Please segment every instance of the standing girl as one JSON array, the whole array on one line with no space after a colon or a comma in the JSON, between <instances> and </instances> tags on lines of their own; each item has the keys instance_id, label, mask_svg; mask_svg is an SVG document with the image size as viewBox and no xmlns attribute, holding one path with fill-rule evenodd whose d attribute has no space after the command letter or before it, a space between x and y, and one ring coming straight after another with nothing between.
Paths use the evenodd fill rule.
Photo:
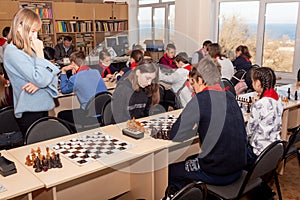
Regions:
<instances>
[{"instance_id":1,"label":"standing girl","mask_svg":"<svg viewBox=\"0 0 300 200\"><path fill-rule=\"evenodd\" d=\"M11 25L11 29L8 38L8 44L6 47L4 55L4 66L7 73L13 89L14 107L14 112L21 130L24 135L31 124L38 119L45 116L48 116L48 111L53 109L55 105L54 104L53 97L58 97L57 84L58 81L57 74L59 70L55 65L43 58L43 42L37 39L37 34L41 27L42 21L36 13L29 9L24 8L19 10L15 15Z\"/></svg>"},{"instance_id":2,"label":"standing girl","mask_svg":"<svg viewBox=\"0 0 300 200\"><path fill-rule=\"evenodd\" d=\"M259 68L254 68L251 75L253 88L260 95L260 99L253 104L250 117L247 125L248 147L248 166L254 163L256 159L263 150L269 145L273 142L281 139L280 134L282 127L282 121L283 105L279 98L279 97L274 88L276 81L276 77L274 72L271 68L265 67L261 67Z\"/></svg>"}]
</instances>

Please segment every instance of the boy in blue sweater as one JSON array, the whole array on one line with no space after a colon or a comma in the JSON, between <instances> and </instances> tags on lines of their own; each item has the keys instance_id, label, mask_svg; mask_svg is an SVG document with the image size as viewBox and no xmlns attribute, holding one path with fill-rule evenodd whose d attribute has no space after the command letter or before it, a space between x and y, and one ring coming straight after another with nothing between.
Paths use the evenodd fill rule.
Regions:
<instances>
[{"instance_id":1,"label":"boy in blue sweater","mask_svg":"<svg viewBox=\"0 0 300 200\"><path fill-rule=\"evenodd\" d=\"M183 141L192 138L198 133L199 140L201 144L201 152L186 159L186 161L172 164L169 167L169 186L166 191L167 195L178 191L188 183L194 181L202 181L206 183L218 185L224 185L229 184L239 178L246 163L246 133L243 116L234 96L229 91L225 91L219 86L221 74L214 62L211 58L205 57L192 69L189 75L190 82L196 92L196 96L188 103L179 117L171 129L170 138L174 141Z\"/></svg>"},{"instance_id":2,"label":"boy in blue sweater","mask_svg":"<svg viewBox=\"0 0 300 200\"><path fill-rule=\"evenodd\" d=\"M97 93L107 91L106 86L98 70L94 69L90 69L89 67L85 65L85 54L81 51L75 51L70 56L70 60L71 64L62 68L60 78L60 88L62 93L65 94L75 92L78 99L80 103L80 109L66 110L58 113L58 117L70 122L74 123L73 115L84 115L84 111L89 100L97 94ZM66 72L72 69L72 76L68 79Z\"/></svg>"}]
</instances>

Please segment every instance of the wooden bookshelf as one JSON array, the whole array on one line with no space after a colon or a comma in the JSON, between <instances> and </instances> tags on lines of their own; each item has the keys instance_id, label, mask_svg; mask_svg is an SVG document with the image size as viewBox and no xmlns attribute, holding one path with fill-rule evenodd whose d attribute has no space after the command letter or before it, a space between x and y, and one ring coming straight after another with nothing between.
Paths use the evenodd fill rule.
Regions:
<instances>
[{"instance_id":1,"label":"wooden bookshelf","mask_svg":"<svg viewBox=\"0 0 300 200\"><path fill-rule=\"evenodd\" d=\"M21 0L17 1L1 0L1 4L6 6L0 6L0 31L6 26L10 26L14 15L18 10L20 8L24 7L29 8L36 12L42 18L42 26L38 37L44 41L44 45L54 47L57 43L59 39L69 34L73 38L74 44L76 48L84 50L88 53L100 43L104 41L105 37L111 36L128 31L128 4L104 3L84 3L64 2L37 0Z\"/></svg>"},{"instance_id":2,"label":"wooden bookshelf","mask_svg":"<svg viewBox=\"0 0 300 200\"><path fill-rule=\"evenodd\" d=\"M107 37L123 33L125 31L127 35L128 29L128 5L126 4L98 4L95 8L95 39L96 45L100 44L101 43L105 40L105 37ZM103 12L101 11L106 10Z\"/></svg>"}]
</instances>

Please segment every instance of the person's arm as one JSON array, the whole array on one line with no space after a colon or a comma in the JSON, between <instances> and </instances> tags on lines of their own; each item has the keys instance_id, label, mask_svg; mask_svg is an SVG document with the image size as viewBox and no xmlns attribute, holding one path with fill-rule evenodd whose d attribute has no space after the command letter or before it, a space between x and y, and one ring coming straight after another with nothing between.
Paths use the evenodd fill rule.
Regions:
<instances>
[{"instance_id":1,"label":"person's arm","mask_svg":"<svg viewBox=\"0 0 300 200\"><path fill-rule=\"evenodd\" d=\"M66 74L68 70L73 70L73 69L72 65L67 66L63 67L61 72L60 79L60 88L62 93L64 94L68 94L72 92L73 92L74 88L74 82L70 79L72 78L68 79L67 76L67 74Z\"/></svg>"},{"instance_id":2,"label":"person's arm","mask_svg":"<svg viewBox=\"0 0 300 200\"><path fill-rule=\"evenodd\" d=\"M44 54L43 51L44 47L43 45L43 41L42 41L38 39L36 38L38 37L32 37L31 48L32 46L32 48L35 52L37 57L42 58L44 58Z\"/></svg>"},{"instance_id":3,"label":"person's arm","mask_svg":"<svg viewBox=\"0 0 300 200\"><path fill-rule=\"evenodd\" d=\"M250 117L249 118L246 129L247 135L248 140L250 140L255 132L257 132L259 127L259 120L260 122L259 115L259 111L256 105L257 105L257 101L256 103L254 103L251 109Z\"/></svg>"},{"instance_id":4,"label":"person's arm","mask_svg":"<svg viewBox=\"0 0 300 200\"><path fill-rule=\"evenodd\" d=\"M195 136L196 136L200 119L200 113L197 96L191 99L191 100L186 106L182 112L179 117L173 125L170 133L170 137L173 141L180 142L191 138Z\"/></svg>"},{"instance_id":5,"label":"person's arm","mask_svg":"<svg viewBox=\"0 0 300 200\"><path fill-rule=\"evenodd\" d=\"M30 57L21 50L14 50L13 53L9 53L5 54L6 58L5 59L9 60L11 66L26 80L31 83L40 88L44 88L48 86L59 71L57 67L50 62L44 59L40 58L32 58Z\"/></svg>"},{"instance_id":6,"label":"person's arm","mask_svg":"<svg viewBox=\"0 0 300 200\"><path fill-rule=\"evenodd\" d=\"M120 81L117 86L114 92L113 91L112 102L112 110L114 119L116 123L119 123L124 122L131 119L130 114L128 108L129 104L129 100L133 93L134 92L132 88L131 88L123 82L125 81Z\"/></svg>"}]
</instances>

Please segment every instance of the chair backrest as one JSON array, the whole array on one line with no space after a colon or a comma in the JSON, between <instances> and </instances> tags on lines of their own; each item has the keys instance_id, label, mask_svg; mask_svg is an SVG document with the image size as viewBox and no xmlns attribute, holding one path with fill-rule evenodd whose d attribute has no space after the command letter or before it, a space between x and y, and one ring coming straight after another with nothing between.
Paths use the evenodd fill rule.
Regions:
<instances>
[{"instance_id":1,"label":"chair backrest","mask_svg":"<svg viewBox=\"0 0 300 200\"><path fill-rule=\"evenodd\" d=\"M115 123L113 116L111 102L110 100L109 103L108 101L104 108L103 115L103 124L104 126L112 124L116 124Z\"/></svg>"},{"instance_id":2,"label":"chair backrest","mask_svg":"<svg viewBox=\"0 0 300 200\"><path fill-rule=\"evenodd\" d=\"M111 97L112 97L111 93L107 92L99 92L101 93L97 93L94 97L93 96L87 104L86 109L86 116L89 117L96 117L102 115L104 108L107 103L107 102L111 101Z\"/></svg>"},{"instance_id":3,"label":"chair backrest","mask_svg":"<svg viewBox=\"0 0 300 200\"><path fill-rule=\"evenodd\" d=\"M24 143L26 144L30 144L55 138L68 135L72 133L72 131L64 121L58 118L49 116L50 117L44 117L39 119L32 124L27 130Z\"/></svg>"},{"instance_id":4,"label":"chair backrest","mask_svg":"<svg viewBox=\"0 0 300 200\"><path fill-rule=\"evenodd\" d=\"M13 131L19 131L20 129L16 120L14 113L14 108L11 106L7 106L9 107L5 107L0 110L0 117L1 121L0 126L0 133L5 133Z\"/></svg>"},{"instance_id":5,"label":"chair backrest","mask_svg":"<svg viewBox=\"0 0 300 200\"><path fill-rule=\"evenodd\" d=\"M234 86L238 83L239 83L239 80L244 79L245 79L246 75L247 72L244 70L237 70L239 71L235 72L233 76L230 80Z\"/></svg>"},{"instance_id":6,"label":"chair backrest","mask_svg":"<svg viewBox=\"0 0 300 200\"><path fill-rule=\"evenodd\" d=\"M229 91L235 96L236 96L236 92L234 86L232 82L226 78L222 78L221 81L222 82L221 87L228 90Z\"/></svg>"},{"instance_id":7,"label":"chair backrest","mask_svg":"<svg viewBox=\"0 0 300 200\"><path fill-rule=\"evenodd\" d=\"M285 151L284 155L284 159L293 154L294 153L296 153L298 148L296 144L300 142L300 126L299 126L295 128L291 131L292 133L289 138L288 142L287 142Z\"/></svg>"},{"instance_id":8,"label":"chair backrest","mask_svg":"<svg viewBox=\"0 0 300 200\"><path fill-rule=\"evenodd\" d=\"M272 143L267 147L264 150L258 157L255 162L251 167L248 172L246 176L243 184L240 189L240 195L242 194L246 186L250 181L250 180L258 178L270 172L274 172L277 168L279 163L283 158L284 150L284 141L279 140Z\"/></svg>"},{"instance_id":9,"label":"chair backrest","mask_svg":"<svg viewBox=\"0 0 300 200\"><path fill-rule=\"evenodd\" d=\"M183 188L172 197L171 200L205 200L206 198L207 193L207 189L205 184L201 182L194 182L189 184Z\"/></svg>"}]
</instances>

